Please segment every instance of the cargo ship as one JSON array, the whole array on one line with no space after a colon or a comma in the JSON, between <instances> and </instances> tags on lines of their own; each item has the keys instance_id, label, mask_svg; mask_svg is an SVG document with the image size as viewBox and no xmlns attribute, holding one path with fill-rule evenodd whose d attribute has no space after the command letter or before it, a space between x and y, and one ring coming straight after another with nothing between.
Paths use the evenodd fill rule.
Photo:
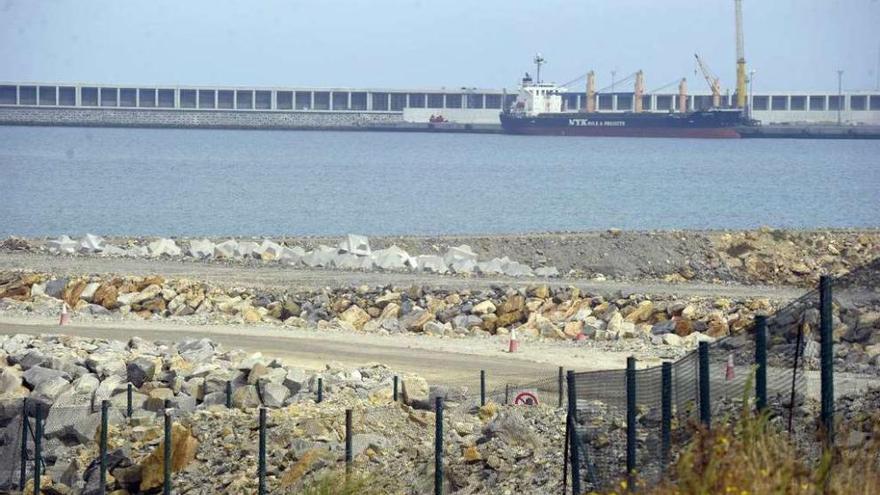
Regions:
<instances>
[{"instance_id":1,"label":"cargo ship","mask_svg":"<svg viewBox=\"0 0 880 495\"><path fill-rule=\"evenodd\" d=\"M680 82L679 108L666 111L642 111L642 77L640 71L636 76L636 89L632 95L632 109L627 111L596 111L596 93L592 90L594 74L588 73L588 86L585 109L568 110L563 108L563 96L567 89L553 84L533 81L528 74L523 78L516 101L500 114L501 128L507 133L518 134L577 136L644 137L719 138L740 138L739 128L752 124L741 108L711 108L703 110L687 111L686 81Z\"/></svg>"},{"instance_id":2,"label":"cargo ship","mask_svg":"<svg viewBox=\"0 0 880 495\"><path fill-rule=\"evenodd\" d=\"M746 68L742 24L742 0L734 0L736 36L736 75L735 104L733 108L722 107L720 82L700 57L695 54L697 64L712 92L712 105L707 109L688 108L687 80L680 79L676 104L670 100L663 110L644 110L645 85L642 71L638 71L625 79L634 78L634 89L625 110L599 110L597 104L598 96L595 86L595 73L591 71L584 75L587 83L583 108L571 110L564 108L563 97L568 85L558 86L541 82L541 67L545 60L540 54L535 56L536 76L534 82L527 72L522 80L516 100L509 106L503 106L500 118L502 128L506 133L524 134L590 136L713 138L741 138L740 128L744 130L755 124L748 116L746 105Z\"/></svg>"}]
</instances>

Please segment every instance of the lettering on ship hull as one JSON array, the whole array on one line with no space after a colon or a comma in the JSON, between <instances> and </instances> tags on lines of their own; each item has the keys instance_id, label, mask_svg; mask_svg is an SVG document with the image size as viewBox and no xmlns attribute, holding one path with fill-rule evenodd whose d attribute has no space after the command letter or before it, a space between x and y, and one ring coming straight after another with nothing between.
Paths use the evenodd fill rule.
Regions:
<instances>
[{"instance_id":1,"label":"lettering on ship hull","mask_svg":"<svg viewBox=\"0 0 880 495\"><path fill-rule=\"evenodd\" d=\"M597 121L586 119L569 119L569 126L576 127L626 127L626 121L616 120L609 120Z\"/></svg>"}]
</instances>

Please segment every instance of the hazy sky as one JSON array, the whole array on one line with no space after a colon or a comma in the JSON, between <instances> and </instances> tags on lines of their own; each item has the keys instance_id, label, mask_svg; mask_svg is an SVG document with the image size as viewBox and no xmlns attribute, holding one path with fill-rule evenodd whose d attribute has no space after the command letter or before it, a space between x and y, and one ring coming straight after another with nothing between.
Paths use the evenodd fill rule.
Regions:
<instances>
[{"instance_id":1,"label":"hazy sky","mask_svg":"<svg viewBox=\"0 0 880 495\"><path fill-rule=\"evenodd\" d=\"M601 88L610 83L612 69L619 79L642 68L650 91L685 75L693 89L706 90L705 82L695 72L693 53L698 51L721 78L724 89L733 87L735 56L733 0L337 0L262 0L240 1L196 0L0 0L0 80L160 84L195 84L285 86L430 87L514 87L523 71L530 70L533 54L539 50L548 61L544 71L547 80L564 83L594 68ZM880 47L880 0L744 0L746 59L756 72L754 90L837 90L836 68L845 69L844 88L869 89L876 87Z\"/></svg>"}]
</instances>

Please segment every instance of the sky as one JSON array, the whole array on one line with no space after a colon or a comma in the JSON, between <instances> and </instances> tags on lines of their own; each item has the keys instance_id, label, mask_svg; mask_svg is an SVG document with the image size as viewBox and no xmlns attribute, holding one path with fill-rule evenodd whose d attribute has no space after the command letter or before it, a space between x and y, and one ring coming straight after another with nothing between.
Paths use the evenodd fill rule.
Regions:
<instances>
[{"instance_id":1,"label":"sky","mask_svg":"<svg viewBox=\"0 0 880 495\"><path fill-rule=\"evenodd\" d=\"M706 90L705 81L695 72L694 53L699 53L727 90L735 81L734 0L261 0L239 1L209 0L0 0L0 80L131 84L427 88L514 88L524 71L533 71L532 58L539 51L547 61L543 71L544 80L564 83L595 69L599 89L609 85L615 70L617 81L642 68L650 91L687 76L690 88ZM843 89L875 89L880 61L880 0L743 0L746 60L754 74L754 91L837 91L837 69L844 70Z\"/></svg>"}]
</instances>

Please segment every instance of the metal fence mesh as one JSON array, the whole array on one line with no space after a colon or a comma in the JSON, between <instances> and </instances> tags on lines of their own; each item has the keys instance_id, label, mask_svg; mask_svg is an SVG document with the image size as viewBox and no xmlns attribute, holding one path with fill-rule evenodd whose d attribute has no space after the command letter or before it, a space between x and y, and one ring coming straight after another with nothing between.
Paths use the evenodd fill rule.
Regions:
<instances>
[{"instance_id":1,"label":"metal fence mesh","mask_svg":"<svg viewBox=\"0 0 880 495\"><path fill-rule=\"evenodd\" d=\"M602 370L575 374L575 388L577 409L576 430L584 453L583 472L588 489L604 490L626 476L626 421L627 401L626 370ZM803 403L807 386L807 369L817 364L818 291L811 291L767 317L767 385L768 407L795 427L797 406ZM755 329L753 323L737 335L722 338L708 345L708 382L710 411L713 422L734 420L745 405L751 407L755 394ZM662 367L656 366L635 370L636 446L636 474L642 482L654 482L662 478ZM691 437L700 419L700 378L698 354L696 350L671 363L670 398L672 408L670 436L671 455Z\"/></svg>"}]
</instances>

